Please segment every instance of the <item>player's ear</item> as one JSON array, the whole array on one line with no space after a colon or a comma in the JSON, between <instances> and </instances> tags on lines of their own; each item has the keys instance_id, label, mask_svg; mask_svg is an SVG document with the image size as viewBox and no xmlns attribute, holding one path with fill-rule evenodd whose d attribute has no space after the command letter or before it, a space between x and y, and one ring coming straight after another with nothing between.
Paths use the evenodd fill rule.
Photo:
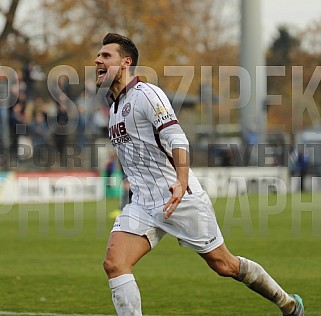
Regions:
<instances>
[{"instance_id":1,"label":"player's ear","mask_svg":"<svg viewBox=\"0 0 321 316\"><path fill-rule=\"evenodd\" d=\"M132 61L131 57L127 56L124 58L123 59L123 68L126 68L131 66L132 65Z\"/></svg>"}]
</instances>

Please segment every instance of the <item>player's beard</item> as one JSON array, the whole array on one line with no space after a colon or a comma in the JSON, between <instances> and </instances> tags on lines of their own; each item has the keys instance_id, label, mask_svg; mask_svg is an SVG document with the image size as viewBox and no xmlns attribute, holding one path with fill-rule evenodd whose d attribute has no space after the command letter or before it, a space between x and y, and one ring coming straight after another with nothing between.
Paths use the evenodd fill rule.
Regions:
<instances>
[{"instance_id":1,"label":"player's beard","mask_svg":"<svg viewBox=\"0 0 321 316\"><path fill-rule=\"evenodd\" d=\"M111 88L112 87L114 83L118 82L121 77L121 69L119 68L115 74L111 73L108 69L104 77L100 78L98 77L96 81L96 87L99 88L103 87L107 87Z\"/></svg>"},{"instance_id":2,"label":"player's beard","mask_svg":"<svg viewBox=\"0 0 321 316\"><path fill-rule=\"evenodd\" d=\"M111 86L113 82L110 82L109 77L108 79L107 72L104 77L100 78L97 78L96 82L96 86L97 88Z\"/></svg>"}]
</instances>

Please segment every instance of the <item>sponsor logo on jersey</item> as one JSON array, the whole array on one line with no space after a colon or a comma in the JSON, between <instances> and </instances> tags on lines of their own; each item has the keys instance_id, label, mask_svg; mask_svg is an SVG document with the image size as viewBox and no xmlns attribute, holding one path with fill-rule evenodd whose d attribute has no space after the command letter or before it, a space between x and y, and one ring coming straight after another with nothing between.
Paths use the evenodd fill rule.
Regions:
<instances>
[{"instance_id":1,"label":"sponsor logo on jersey","mask_svg":"<svg viewBox=\"0 0 321 316\"><path fill-rule=\"evenodd\" d=\"M154 120L154 125L157 126L160 124L164 124L164 122L169 121L177 119L176 118L175 114L171 113L166 113L165 115L161 115L157 117L158 118Z\"/></svg>"},{"instance_id":2,"label":"sponsor logo on jersey","mask_svg":"<svg viewBox=\"0 0 321 316\"><path fill-rule=\"evenodd\" d=\"M126 129L125 122L121 122L114 125L109 128L109 135L111 142L114 147L127 142L130 142L131 140L130 136L127 133Z\"/></svg>"},{"instance_id":3,"label":"sponsor logo on jersey","mask_svg":"<svg viewBox=\"0 0 321 316\"><path fill-rule=\"evenodd\" d=\"M131 105L129 102L125 104L122 110L122 116L124 117L128 115L130 113L131 109Z\"/></svg>"},{"instance_id":4,"label":"sponsor logo on jersey","mask_svg":"<svg viewBox=\"0 0 321 316\"><path fill-rule=\"evenodd\" d=\"M155 116L165 115L169 112L168 111L163 105L159 104L158 103L155 111Z\"/></svg>"}]
</instances>

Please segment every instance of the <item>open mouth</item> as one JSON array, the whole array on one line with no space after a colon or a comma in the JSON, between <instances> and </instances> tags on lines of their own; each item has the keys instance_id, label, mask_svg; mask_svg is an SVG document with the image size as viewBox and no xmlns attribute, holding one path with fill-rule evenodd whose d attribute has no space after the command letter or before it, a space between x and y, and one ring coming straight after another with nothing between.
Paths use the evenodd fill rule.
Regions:
<instances>
[{"instance_id":1,"label":"open mouth","mask_svg":"<svg viewBox=\"0 0 321 316\"><path fill-rule=\"evenodd\" d=\"M107 72L107 70L105 69L98 69L97 72L98 78L100 78L104 77Z\"/></svg>"}]
</instances>

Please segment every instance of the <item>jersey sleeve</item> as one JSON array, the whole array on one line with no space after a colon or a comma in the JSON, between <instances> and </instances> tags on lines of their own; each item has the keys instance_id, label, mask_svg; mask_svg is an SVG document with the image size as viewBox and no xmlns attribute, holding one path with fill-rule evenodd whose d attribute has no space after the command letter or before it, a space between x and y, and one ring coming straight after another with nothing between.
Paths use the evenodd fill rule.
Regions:
<instances>
[{"instance_id":1,"label":"jersey sleeve","mask_svg":"<svg viewBox=\"0 0 321 316\"><path fill-rule=\"evenodd\" d=\"M173 109L170 102L164 92L159 88L155 86L149 86L150 90L145 94L147 99L147 105L144 106L144 111L147 118L153 125L159 134L161 140L163 139L169 146L171 150L175 148L181 148L189 151L189 144L185 134L181 128L179 122Z\"/></svg>"},{"instance_id":2,"label":"jersey sleeve","mask_svg":"<svg viewBox=\"0 0 321 316\"><path fill-rule=\"evenodd\" d=\"M148 90L144 92L146 99L147 103L143 110L146 117L153 125L159 132L165 128L179 123L170 102L164 92L159 88L155 86L149 86Z\"/></svg>"}]
</instances>

